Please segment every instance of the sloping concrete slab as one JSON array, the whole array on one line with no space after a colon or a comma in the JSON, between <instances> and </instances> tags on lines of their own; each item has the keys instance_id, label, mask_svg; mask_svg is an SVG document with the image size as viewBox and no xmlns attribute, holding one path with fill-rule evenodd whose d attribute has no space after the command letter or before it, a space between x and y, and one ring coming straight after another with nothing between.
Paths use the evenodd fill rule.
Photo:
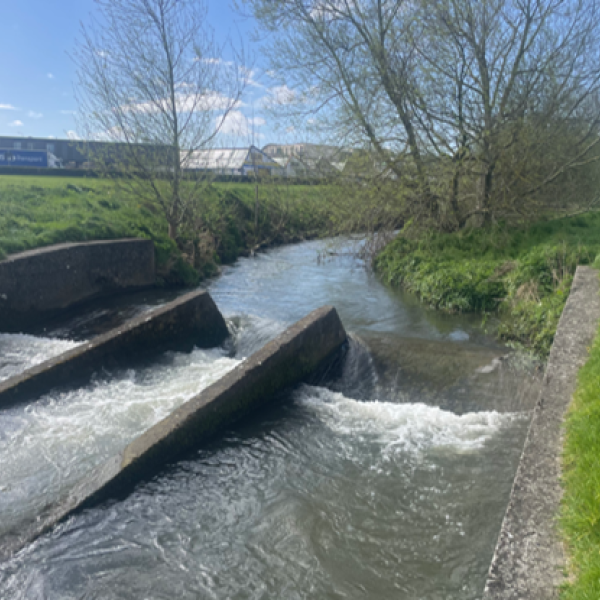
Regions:
<instances>
[{"instance_id":1,"label":"sloping concrete slab","mask_svg":"<svg viewBox=\"0 0 600 600\"><path fill-rule=\"evenodd\" d=\"M597 270L579 266L576 272L570 295L561 317L546 369L539 400L535 408L487 580L483 600L548 600L558 598L558 586L564 581L563 572L565 557L556 525L561 496L560 478L561 472L560 458L562 449L562 424L565 412L575 390L578 370L587 361L588 349L595 336L600 318L600 284Z\"/></svg>"},{"instance_id":2,"label":"sloping concrete slab","mask_svg":"<svg viewBox=\"0 0 600 600\"><path fill-rule=\"evenodd\" d=\"M90 341L46 361L0 383L0 410L42 394L54 387L65 385L72 386L88 379L94 371L106 366L122 365L142 355L158 352L186 343L190 346L211 347L221 344L228 335L226 323L209 294L203 291L195 291L182 296L174 301L147 312L104 334L96 337Z\"/></svg>"},{"instance_id":3,"label":"sloping concrete slab","mask_svg":"<svg viewBox=\"0 0 600 600\"><path fill-rule=\"evenodd\" d=\"M12 533L0 540L0 560L5 559L77 511L91 507L108 498L121 496L129 492L138 481L154 476L165 463L198 446L235 421L268 402L281 390L297 383L316 371L325 368L347 341L346 334L334 307L322 307L295 324L212 385L174 411L171 415L138 437L121 452L96 469L68 494L65 500L57 506L51 507L27 528Z\"/></svg>"}]
</instances>

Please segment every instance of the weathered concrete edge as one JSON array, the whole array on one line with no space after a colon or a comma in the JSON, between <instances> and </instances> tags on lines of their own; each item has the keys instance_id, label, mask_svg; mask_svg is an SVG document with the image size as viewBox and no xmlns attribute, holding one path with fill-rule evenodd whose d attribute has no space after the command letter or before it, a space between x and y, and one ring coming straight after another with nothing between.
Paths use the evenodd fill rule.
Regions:
<instances>
[{"instance_id":1,"label":"weathered concrete edge","mask_svg":"<svg viewBox=\"0 0 600 600\"><path fill-rule=\"evenodd\" d=\"M124 238L113 240L101 240L50 245L11 255L0 261L0 330L8 332L24 331L72 308L98 297L153 287L156 283L154 241L142 238Z\"/></svg>"},{"instance_id":2,"label":"weathered concrete edge","mask_svg":"<svg viewBox=\"0 0 600 600\"><path fill-rule=\"evenodd\" d=\"M64 251L83 247L110 246L117 244L140 243L154 243L146 238L140 238L130 237L128 238L122 238L102 240L91 240L83 242L66 242L49 245L31 249L16 253L10 254L0 261L0 263L10 263L53 252Z\"/></svg>"},{"instance_id":3,"label":"weathered concrete edge","mask_svg":"<svg viewBox=\"0 0 600 600\"><path fill-rule=\"evenodd\" d=\"M299 382L334 357L346 341L347 337L335 308L326 306L316 310L284 332L212 385L181 406L169 416L138 437L121 452L97 468L69 493L63 502L52 508L27 530L4 540L0 549L0 560L4 560L79 510L90 507L108 498L125 494L139 481L157 473L165 463L186 451L196 447L239 418L272 399L282 389Z\"/></svg>"},{"instance_id":4,"label":"weathered concrete edge","mask_svg":"<svg viewBox=\"0 0 600 600\"><path fill-rule=\"evenodd\" d=\"M110 364L122 365L141 355L161 351L187 341L191 344L207 347L219 345L229 334L223 317L208 293L204 291L193 291L175 300L132 319L119 327L29 369L0 383L0 409L9 407L46 392L54 387L67 384L72 385L86 379L95 371Z\"/></svg>"},{"instance_id":5,"label":"weathered concrete edge","mask_svg":"<svg viewBox=\"0 0 600 600\"><path fill-rule=\"evenodd\" d=\"M564 580L565 555L556 524L562 494L560 485L562 441L562 425L565 413L576 387L578 370L586 363L589 348L595 336L600 318L600 284L597 271L589 267L579 267L576 272L570 295L561 316L547 365L539 399L535 408L487 579L482 600L545 600L558 598L558 587Z\"/></svg>"}]
</instances>

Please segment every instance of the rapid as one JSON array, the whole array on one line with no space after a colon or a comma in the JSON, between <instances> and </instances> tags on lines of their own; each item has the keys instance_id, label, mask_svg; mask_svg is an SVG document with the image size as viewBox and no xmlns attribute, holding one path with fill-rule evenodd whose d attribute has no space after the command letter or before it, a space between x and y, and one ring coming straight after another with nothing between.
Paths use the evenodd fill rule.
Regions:
<instances>
[{"instance_id":1,"label":"rapid","mask_svg":"<svg viewBox=\"0 0 600 600\"><path fill-rule=\"evenodd\" d=\"M342 361L332 373L283 393L269 407L233 427L210 444L170 464L127 496L77 514L0 566L0 598L36 600L93 598L136 599L381 599L474 600L481 595L539 385L535 363L495 343L481 331L480 318L436 313L406 294L386 288L351 252L351 242L333 247L330 241L315 241L274 249L227 267L207 287L226 319L232 336L222 347L185 353L171 351L128 369L101 370L82 389L54 390L35 401L0 412L0 541L65 495L86 473L231 369L294 322L325 303L336 307L351 339ZM146 292L86 308L33 334L0 334L0 379L7 378L173 296L172 292Z\"/></svg>"}]
</instances>

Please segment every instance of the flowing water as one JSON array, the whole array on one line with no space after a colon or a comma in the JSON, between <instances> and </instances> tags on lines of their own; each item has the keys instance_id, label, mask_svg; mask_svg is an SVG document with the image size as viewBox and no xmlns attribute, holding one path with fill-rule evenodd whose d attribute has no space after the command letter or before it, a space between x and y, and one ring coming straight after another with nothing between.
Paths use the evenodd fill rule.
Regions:
<instances>
[{"instance_id":1,"label":"flowing water","mask_svg":"<svg viewBox=\"0 0 600 600\"><path fill-rule=\"evenodd\" d=\"M232 338L221 348L168 353L135 368L98 372L87 387L54 391L32 403L0 412L0 541L66 493L82 476L311 310L325 304L335 305L352 339L341 366L325 380L309 382L279 396L277 401L203 448L162 469L156 477L137 486L130 496L80 513L0 566L0 598L13 599L302 599L479 599L527 429L538 381L532 367L482 335L477 320L427 311L411 297L389 290L349 255L316 261L328 247L319 241L276 249L236 263L208 286L212 296L228 320ZM32 335L0 335L0 379L6 378L168 298L164 293L145 293L87 308Z\"/></svg>"}]
</instances>

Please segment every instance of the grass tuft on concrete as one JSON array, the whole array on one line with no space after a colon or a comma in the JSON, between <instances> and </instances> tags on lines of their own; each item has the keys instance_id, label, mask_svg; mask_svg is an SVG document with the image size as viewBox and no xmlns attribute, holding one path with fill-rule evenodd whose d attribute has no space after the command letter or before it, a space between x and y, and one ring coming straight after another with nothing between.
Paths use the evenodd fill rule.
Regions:
<instances>
[{"instance_id":1,"label":"grass tuft on concrete","mask_svg":"<svg viewBox=\"0 0 600 600\"><path fill-rule=\"evenodd\" d=\"M600 596L600 332L599 328L586 365L579 371L577 388L566 418L566 435L563 453L564 472L563 477L564 493L561 510L560 522L569 557L569 583L564 586L561 595L562 600L598 600Z\"/></svg>"}]
</instances>

